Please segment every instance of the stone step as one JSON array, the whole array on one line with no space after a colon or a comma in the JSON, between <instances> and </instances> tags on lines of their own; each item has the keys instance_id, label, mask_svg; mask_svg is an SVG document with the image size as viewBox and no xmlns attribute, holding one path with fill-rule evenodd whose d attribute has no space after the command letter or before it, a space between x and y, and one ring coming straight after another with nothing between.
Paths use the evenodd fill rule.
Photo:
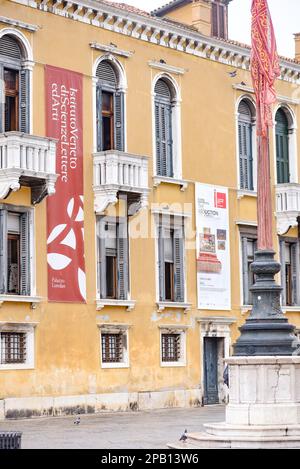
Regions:
<instances>
[{"instance_id":1,"label":"stone step","mask_svg":"<svg viewBox=\"0 0 300 469\"><path fill-rule=\"evenodd\" d=\"M233 436L228 433L226 436L214 436L207 433L199 433L189 434L186 443L179 443L169 444L168 447L174 449L243 449L247 448L252 449L281 449L279 448L293 449L300 448L300 436L275 436L271 437L261 436L247 436L243 437L239 436Z\"/></svg>"},{"instance_id":2,"label":"stone step","mask_svg":"<svg viewBox=\"0 0 300 469\"><path fill-rule=\"evenodd\" d=\"M300 437L300 425L291 425L287 427L283 425L255 426L232 425L224 423L210 423L208 424L204 424L205 430L208 435L220 437L226 437L230 434L231 437L269 437L273 438L280 437Z\"/></svg>"}]
</instances>

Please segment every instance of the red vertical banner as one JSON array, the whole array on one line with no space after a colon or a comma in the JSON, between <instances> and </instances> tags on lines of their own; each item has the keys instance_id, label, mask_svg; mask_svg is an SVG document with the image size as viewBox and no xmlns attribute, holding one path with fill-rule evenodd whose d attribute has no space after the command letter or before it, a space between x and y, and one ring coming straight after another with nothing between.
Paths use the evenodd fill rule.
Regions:
<instances>
[{"instance_id":1,"label":"red vertical banner","mask_svg":"<svg viewBox=\"0 0 300 469\"><path fill-rule=\"evenodd\" d=\"M82 75L71 71L49 66L45 66L46 90L46 128L47 136L58 140L56 162L56 171L59 176L56 185L56 193L47 199L47 251L48 273L48 301L65 302L86 302L86 284L84 250L83 164L83 101L82 97L83 81Z\"/></svg>"}]
</instances>

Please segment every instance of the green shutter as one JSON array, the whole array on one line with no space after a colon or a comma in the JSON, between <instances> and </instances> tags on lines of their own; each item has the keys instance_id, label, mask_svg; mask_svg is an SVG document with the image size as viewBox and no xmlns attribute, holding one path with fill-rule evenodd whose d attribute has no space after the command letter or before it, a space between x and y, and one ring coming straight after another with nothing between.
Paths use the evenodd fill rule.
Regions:
<instances>
[{"instance_id":1,"label":"green shutter","mask_svg":"<svg viewBox=\"0 0 300 469\"><path fill-rule=\"evenodd\" d=\"M102 138L102 89L100 84L98 82L96 89L96 116L97 136L97 152L98 152L102 151L103 147Z\"/></svg>"},{"instance_id":2,"label":"green shutter","mask_svg":"<svg viewBox=\"0 0 300 469\"><path fill-rule=\"evenodd\" d=\"M114 92L114 116L115 130L114 134L115 142L115 149L119 151L123 151L125 150L124 139L124 94L120 92L116 92L115 94Z\"/></svg>"},{"instance_id":3,"label":"green shutter","mask_svg":"<svg viewBox=\"0 0 300 469\"><path fill-rule=\"evenodd\" d=\"M5 120L5 91L4 74L4 70L2 65L0 65L0 133L3 132L4 132L5 128L4 124Z\"/></svg>"},{"instance_id":4,"label":"green shutter","mask_svg":"<svg viewBox=\"0 0 300 469\"><path fill-rule=\"evenodd\" d=\"M238 135L239 141L239 157L240 179L240 188L244 190L254 190L253 181L253 161L252 138L252 116L250 108L246 101L242 101L240 104L239 109Z\"/></svg>"},{"instance_id":5,"label":"green shutter","mask_svg":"<svg viewBox=\"0 0 300 469\"><path fill-rule=\"evenodd\" d=\"M243 284L243 304L245 305L249 305L250 303L249 290L249 281L248 260L248 239L245 235L242 238L242 262Z\"/></svg>"},{"instance_id":6,"label":"green shutter","mask_svg":"<svg viewBox=\"0 0 300 469\"><path fill-rule=\"evenodd\" d=\"M285 299L287 298L286 291L286 272L285 268L286 264L285 259L285 242L284 240L280 240L280 254L281 272L281 276L282 296L282 304L285 305L286 305L287 300Z\"/></svg>"},{"instance_id":7,"label":"green shutter","mask_svg":"<svg viewBox=\"0 0 300 469\"><path fill-rule=\"evenodd\" d=\"M20 216L20 258L21 266L20 264L21 278L21 282L20 295L30 296L31 292L30 252L30 215L27 211Z\"/></svg>"},{"instance_id":8,"label":"green shutter","mask_svg":"<svg viewBox=\"0 0 300 469\"><path fill-rule=\"evenodd\" d=\"M276 115L276 150L277 182L278 184L289 183L290 181L289 155L289 135L288 122L284 112L280 109Z\"/></svg>"},{"instance_id":9,"label":"green shutter","mask_svg":"<svg viewBox=\"0 0 300 469\"><path fill-rule=\"evenodd\" d=\"M20 70L20 85L19 98L20 96L19 105L20 109L19 114L19 127L21 132L28 133L30 132L30 93L29 74L29 70Z\"/></svg>"},{"instance_id":10,"label":"green shutter","mask_svg":"<svg viewBox=\"0 0 300 469\"><path fill-rule=\"evenodd\" d=\"M0 293L4 295L7 291L7 210L0 210Z\"/></svg>"},{"instance_id":11,"label":"green shutter","mask_svg":"<svg viewBox=\"0 0 300 469\"><path fill-rule=\"evenodd\" d=\"M118 224L117 229L117 251L118 273L118 300L127 300L128 298L129 273L128 264L128 232L127 219Z\"/></svg>"},{"instance_id":12,"label":"green shutter","mask_svg":"<svg viewBox=\"0 0 300 469\"><path fill-rule=\"evenodd\" d=\"M300 262L299 253L299 243L297 242L291 244L291 260L292 282L292 298L293 306L298 305L300 304L299 297L299 260Z\"/></svg>"},{"instance_id":13,"label":"green shutter","mask_svg":"<svg viewBox=\"0 0 300 469\"><path fill-rule=\"evenodd\" d=\"M157 170L157 174L161 176L173 177L173 151L172 128L172 108L170 104L163 103L157 101L155 104L155 121L156 143L156 152Z\"/></svg>"},{"instance_id":14,"label":"green shutter","mask_svg":"<svg viewBox=\"0 0 300 469\"><path fill-rule=\"evenodd\" d=\"M165 234L164 230L162 226L159 226L158 231L158 259L159 281L159 300L161 301L165 301L165 264L164 243L164 238Z\"/></svg>"},{"instance_id":15,"label":"green shutter","mask_svg":"<svg viewBox=\"0 0 300 469\"><path fill-rule=\"evenodd\" d=\"M105 234L105 222L103 218L97 220L97 258L99 286L100 296L101 299L105 299L107 295L106 272L106 257Z\"/></svg>"},{"instance_id":16,"label":"green shutter","mask_svg":"<svg viewBox=\"0 0 300 469\"><path fill-rule=\"evenodd\" d=\"M175 298L175 302L184 302L184 232L183 227L174 229L174 274Z\"/></svg>"}]
</instances>

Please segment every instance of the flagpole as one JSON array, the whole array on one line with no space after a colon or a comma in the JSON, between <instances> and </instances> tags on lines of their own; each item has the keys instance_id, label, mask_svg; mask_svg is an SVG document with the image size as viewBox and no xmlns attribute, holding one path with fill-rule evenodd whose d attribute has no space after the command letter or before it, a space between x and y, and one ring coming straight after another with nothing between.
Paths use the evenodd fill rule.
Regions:
<instances>
[{"instance_id":1,"label":"flagpole","mask_svg":"<svg viewBox=\"0 0 300 469\"><path fill-rule=\"evenodd\" d=\"M275 276L281 271L281 264L276 261L273 240L273 219L269 140L269 128L272 124L271 104L276 101L275 80L279 73L279 63L276 48L276 41L267 0L252 0L252 38L251 69L252 79L256 97L257 123L258 192L257 203L258 229L258 248L251 269L254 274L255 282L251 289L253 300L253 307L249 317L240 329L241 334L234 347L234 356L290 356L294 354L299 345L295 339L295 327L289 324L281 309L281 296L282 288L275 282Z\"/></svg>"}]
</instances>

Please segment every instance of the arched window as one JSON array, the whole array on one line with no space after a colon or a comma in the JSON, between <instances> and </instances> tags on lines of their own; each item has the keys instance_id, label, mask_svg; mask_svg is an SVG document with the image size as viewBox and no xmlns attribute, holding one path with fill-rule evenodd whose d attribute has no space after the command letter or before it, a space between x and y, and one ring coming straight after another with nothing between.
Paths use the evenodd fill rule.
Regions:
<instances>
[{"instance_id":1,"label":"arched window","mask_svg":"<svg viewBox=\"0 0 300 469\"><path fill-rule=\"evenodd\" d=\"M238 118L238 126L239 148L239 161L240 183L240 189L250 191L254 190L253 177L253 117L254 119L252 106L247 99L243 99L240 103L238 110L239 117Z\"/></svg>"},{"instance_id":2,"label":"arched window","mask_svg":"<svg viewBox=\"0 0 300 469\"><path fill-rule=\"evenodd\" d=\"M23 68L24 57L23 50L19 41L10 35L5 35L0 38L0 76L2 89L1 93L4 98L1 104L0 121L0 132L19 131L29 133L29 70Z\"/></svg>"},{"instance_id":3,"label":"arched window","mask_svg":"<svg viewBox=\"0 0 300 469\"><path fill-rule=\"evenodd\" d=\"M158 176L174 177L173 148L173 127L172 123L173 121L172 114L173 110L172 105L172 90L171 85L164 79L162 78L157 81L155 88L155 126L156 148L156 172Z\"/></svg>"},{"instance_id":4,"label":"arched window","mask_svg":"<svg viewBox=\"0 0 300 469\"><path fill-rule=\"evenodd\" d=\"M124 93L119 90L119 76L118 71L114 65L108 60L102 60L97 67L96 75L98 79L97 88L97 151L117 150L124 151Z\"/></svg>"},{"instance_id":5,"label":"arched window","mask_svg":"<svg viewBox=\"0 0 300 469\"><path fill-rule=\"evenodd\" d=\"M285 111L281 107L277 112L275 117L276 125L276 153L277 175L277 183L279 184L290 183L290 172L289 137L289 122Z\"/></svg>"}]
</instances>

